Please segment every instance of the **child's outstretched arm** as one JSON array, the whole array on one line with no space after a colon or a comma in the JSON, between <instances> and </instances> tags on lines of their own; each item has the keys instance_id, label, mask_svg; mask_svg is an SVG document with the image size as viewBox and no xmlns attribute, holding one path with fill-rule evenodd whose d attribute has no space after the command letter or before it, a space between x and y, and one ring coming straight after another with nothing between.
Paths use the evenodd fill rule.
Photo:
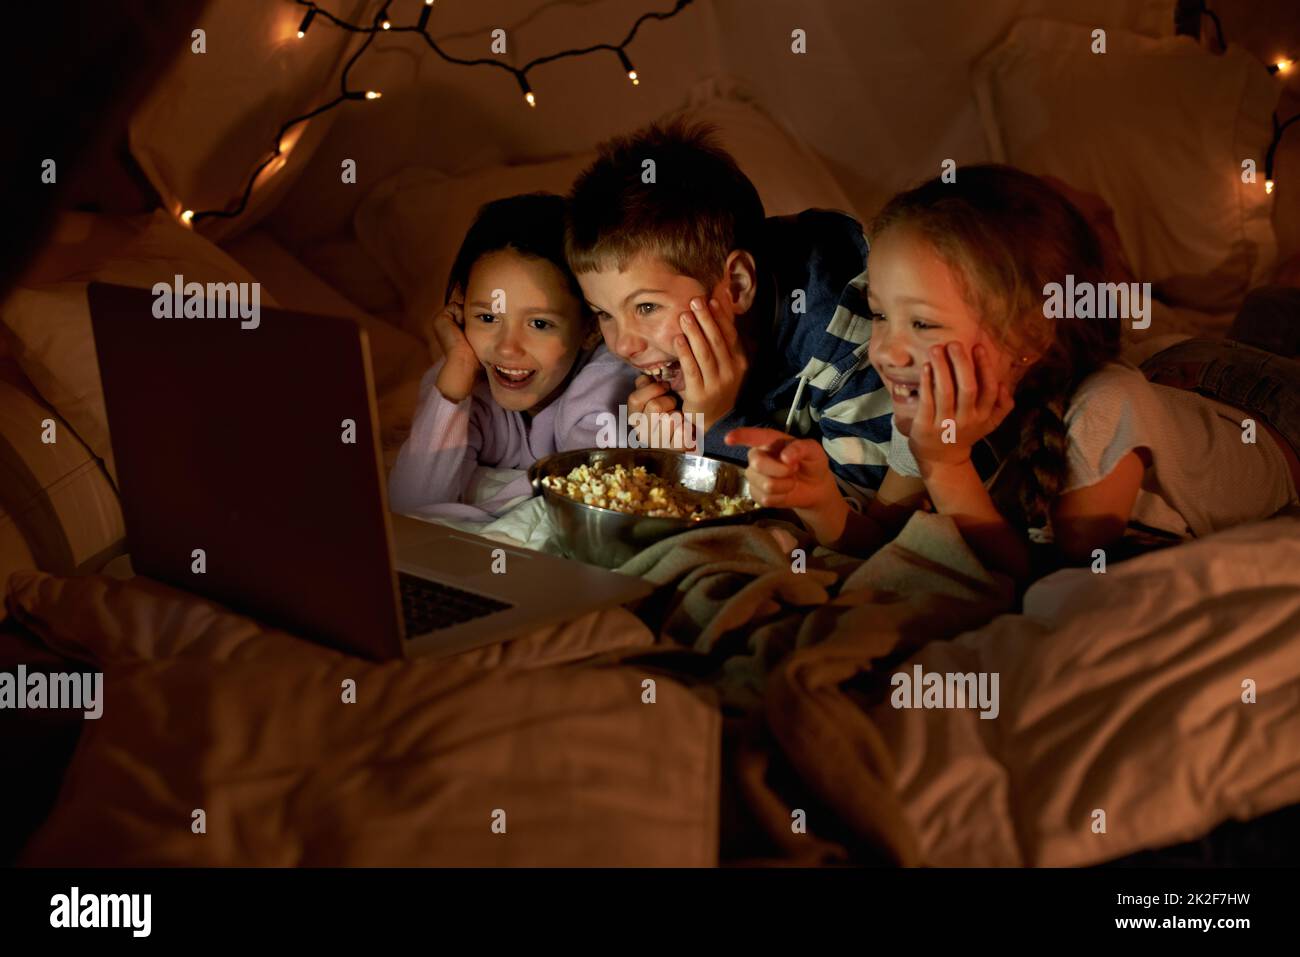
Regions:
<instances>
[{"instance_id":1,"label":"child's outstretched arm","mask_svg":"<svg viewBox=\"0 0 1300 957\"><path fill-rule=\"evenodd\" d=\"M863 514L853 510L840 492L825 451L815 439L798 439L770 428L740 428L726 434L727 445L750 445L746 476L756 502L766 507L792 509L823 546L850 554L867 555L891 539L924 499L924 483L889 471L878 493Z\"/></svg>"}]
</instances>

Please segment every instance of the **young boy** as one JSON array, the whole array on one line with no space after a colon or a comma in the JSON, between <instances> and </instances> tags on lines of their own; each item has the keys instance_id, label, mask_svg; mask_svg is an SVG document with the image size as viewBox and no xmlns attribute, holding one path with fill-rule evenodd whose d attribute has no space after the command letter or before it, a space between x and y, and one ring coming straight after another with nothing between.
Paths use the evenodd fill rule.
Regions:
<instances>
[{"instance_id":1,"label":"young boy","mask_svg":"<svg viewBox=\"0 0 1300 957\"><path fill-rule=\"evenodd\" d=\"M579 176L571 191L565 252L611 352L642 371L627 402L629 413L686 413L680 418L703 423L702 454L745 463L748 449L723 443L727 432L743 426L774 426L789 434L819 438L838 477L860 489L877 489L885 474L892 408L889 394L866 356L870 324L865 285L867 247L861 224L846 214L814 209L793 216L766 218L756 189L731 156L717 144L713 127L677 120L605 142L595 162Z\"/></svg>"}]
</instances>

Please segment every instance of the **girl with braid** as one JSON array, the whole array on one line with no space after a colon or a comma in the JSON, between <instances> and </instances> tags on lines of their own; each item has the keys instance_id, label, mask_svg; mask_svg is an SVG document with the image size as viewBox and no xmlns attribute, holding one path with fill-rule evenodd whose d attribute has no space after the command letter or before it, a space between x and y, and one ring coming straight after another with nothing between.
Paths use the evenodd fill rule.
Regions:
<instances>
[{"instance_id":1,"label":"girl with braid","mask_svg":"<svg viewBox=\"0 0 1300 957\"><path fill-rule=\"evenodd\" d=\"M1089 223L1063 196L1037 177L1000 165L963 167L955 184L933 180L891 199L872 225L866 291L871 327L868 357L890 391L894 407L887 476L866 509L856 511L840 493L820 444L759 427L730 432L727 443L750 446L747 479L761 505L793 509L823 546L863 555L891 539L918 507L950 515L980 560L1023 584L1060 561L1087 562L1134 531L1175 541L1263 518L1299 501L1300 363L1238 343L1198 341L1200 352L1214 348L1213 361L1199 363L1185 389L1149 381L1140 369L1119 358L1121 318L1049 318L1044 299L1048 284L1107 282L1103 251ZM1168 382L1174 349L1150 359ZM1034 543L1054 546L1046 563Z\"/></svg>"}]
</instances>

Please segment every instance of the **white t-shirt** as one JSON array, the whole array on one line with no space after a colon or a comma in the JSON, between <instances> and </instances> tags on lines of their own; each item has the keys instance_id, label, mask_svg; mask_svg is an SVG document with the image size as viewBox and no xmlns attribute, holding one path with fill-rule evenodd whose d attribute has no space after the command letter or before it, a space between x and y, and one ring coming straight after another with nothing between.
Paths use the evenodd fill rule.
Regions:
<instances>
[{"instance_id":1,"label":"white t-shirt","mask_svg":"<svg viewBox=\"0 0 1300 957\"><path fill-rule=\"evenodd\" d=\"M1196 393L1149 382L1138 368L1125 361L1113 361L1084 379L1070 400L1064 418L1067 431L1067 472L1062 494L1099 483L1111 473L1123 457L1138 447L1147 449L1153 462L1145 471L1130 519L1147 526L1184 537L1203 536L1218 530L1268 517L1300 500L1285 456L1257 420L1254 443L1243 442L1245 412ZM901 475L920 477L919 468L909 449L907 437L893 429L888 454L888 465Z\"/></svg>"}]
</instances>

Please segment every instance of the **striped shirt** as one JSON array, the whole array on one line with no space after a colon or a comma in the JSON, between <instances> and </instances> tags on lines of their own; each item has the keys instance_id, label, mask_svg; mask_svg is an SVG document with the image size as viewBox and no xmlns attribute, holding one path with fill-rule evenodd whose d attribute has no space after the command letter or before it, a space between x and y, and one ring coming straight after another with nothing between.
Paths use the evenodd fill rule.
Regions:
<instances>
[{"instance_id":1,"label":"striped shirt","mask_svg":"<svg viewBox=\"0 0 1300 957\"><path fill-rule=\"evenodd\" d=\"M790 216L768 218L759 255L760 290L749 313L758 346L734 410L705 434L704 450L707 455L744 462L748 449L723 445L726 432L742 426L770 426L797 436L819 439L839 480L848 492L877 489L886 474L892 415L892 401L877 371L868 363L867 348L871 327L866 297L867 242L860 222L844 213L814 209Z\"/></svg>"}]
</instances>

